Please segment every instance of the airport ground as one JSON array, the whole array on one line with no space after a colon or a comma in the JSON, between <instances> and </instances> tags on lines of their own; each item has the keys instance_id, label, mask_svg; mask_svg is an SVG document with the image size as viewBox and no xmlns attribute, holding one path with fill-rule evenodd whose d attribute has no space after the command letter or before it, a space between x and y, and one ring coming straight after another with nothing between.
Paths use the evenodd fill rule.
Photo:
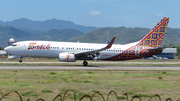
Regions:
<instances>
[{"instance_id":1,"label":"airport ground","mask_svg":"<svg viewBox=\"0 0 180 101\"><path fill-rule=\"evenodd\" d=\"M1 65L0 68L3 67L12 68L10 69L0 69L0 96L10 91L10 94L4 99L7 101L18 101L19 97L17 95L14 91L18 91L22 96L24 101L25 101L29 98L31 101L35 101L36 99L41 98L45 99L45 101L51 101L59 94L63 94L67 90L72 90L76 93L77 101L84 95L88 95L92 96L93 93L97 91L99 92L107 99L108 92L112 90L116 92L119 99L126 92L129 96L129 100L135 95L139 95L143 101L149 100L151 96L155 94L159 94L163 101L168 98L170 98L174 101L179 100L180 88L180 70L162 70L164 69L156 70L133 70L129 69L119 70L118 69L112 70L105 70L107 64L108 68L115 67L117 68L120 67L128 68L126 67L137 68L159 68L163 67L172 68L180 68L178 64L179 64L180 60L138 60L124 61L124 63L128 65L122 65L122 63L119 64L115 62L113 63L109 62L109 66L105 60L105 63L101 63L97 64L88 62L91 64L87 68L92 67L95 68L105 68L103 69L83 69L87 67L81 65L83 61L78 61L77 64L70 64L58 63L50 64L59 61L55 59L33 59L35 60L24 59L24 62L30 62L28 63L20 64L15 60L0 60ZM66 101L73 101L73 93L69 92L65 100ZM109 101L117 101L114 95L111 93ZM57 69L63 67L71 68L74 67L80 67L81 69ZM97 94L94 101L102 101L102 98ZM157 63L162 63L164 66L160 64L158 66L152 65L146 65L147 63L151 64L156 62ZM45 67L46 69L40 68L42 69L34 69L32 68ZM159 101L156 96L152 101ZM21 69L21 67L29 68L27 69ZM87 98L82 101L89 101ZM39 62L35 66L34 62ZM168 63L168 66L163 64ZM128 100L125 97L124 101ZM169 64L173 62L175 64ZM99 62L104 62L103 60ZM136 99L135 101L140 101ZM46 62L48 63L41 63Z\"/></svg>"},{"instance_id":2,"label":"airport ground","mask_svg":"<svg viewBox=\"0 0 180 101\"><path fill-rule=\"evenodd\" d=\"M167 59L163 60L155 59L150 60L146 59L135 59L137 60L115 61L103 61L99 60L97 63L97 61L87 60L89 66L97 66L95 65L100 66L98 65L104 66L102 65L109 66L119 65L124 66L180 66L180 59ZM22 58L23 62L21 63L17 62L20 60L18 59L11 59L13 60L1 59L0 61L0 65L59 65L59 66L63 65L67 66L68 65L73 66L71 65L76 66L81 66L83 61L84 60L79 60L75 62L61 62L57 59L53 59L49 58L51 59L43 58Z\"/></svg>"}]
</instances>

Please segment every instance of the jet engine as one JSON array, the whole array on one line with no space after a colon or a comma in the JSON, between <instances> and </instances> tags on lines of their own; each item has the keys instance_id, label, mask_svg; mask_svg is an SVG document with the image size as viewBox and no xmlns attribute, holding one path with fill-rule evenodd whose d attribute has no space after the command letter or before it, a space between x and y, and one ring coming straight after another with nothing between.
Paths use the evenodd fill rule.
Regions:
<instances>
[{"instance_id":1,"label":"jet engine","mask_svg":"<svg viewBox=\"0 0 180 101\"><path fill-rule=\"evenodd\" d=\"M74 54L64 53L59 53L59 61L70 62L75 62L76 60L76 58Z\"/></svg>"}]
</instances>

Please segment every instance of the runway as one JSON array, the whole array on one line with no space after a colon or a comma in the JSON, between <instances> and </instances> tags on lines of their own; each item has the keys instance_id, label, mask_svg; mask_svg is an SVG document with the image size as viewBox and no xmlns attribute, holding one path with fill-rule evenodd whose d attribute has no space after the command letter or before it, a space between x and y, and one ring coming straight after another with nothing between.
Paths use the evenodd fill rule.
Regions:
<instances>
[{"instance_id":1,"label":"runway","mask_svg":"<svg viewBox=\"0 0 180 101\"><path fill-rule=\"evenodd\" d=\"M171 61L167 62L168 61L162 62L129 62L125 61L121 62L123 61L113 62L105 61L107 62L89 62L87 63L98 64L180 64L180 62ZM62 64L66 63L71 64L82 64L82 62L23 62L21 63L32 64L45 64L49 63L56 64ZM18 63L20 62L0 62L2 64L11 64Z\"/></svg>"},{"instance_id":2,"label":"runway","mask_svg":"<svg viewBox=\"0 0 180 101\"><path fill-rule=\"evenodd\" d=\"M32 66L32 65L30 66L26 65L28 66L19 65L21 66L5 65L1 65L0 68L2 70L22 70L20 69L25 70L180 70L180 67L176 66L90 66L92 65L88 66Z\"/></svg>"}]
</instances>

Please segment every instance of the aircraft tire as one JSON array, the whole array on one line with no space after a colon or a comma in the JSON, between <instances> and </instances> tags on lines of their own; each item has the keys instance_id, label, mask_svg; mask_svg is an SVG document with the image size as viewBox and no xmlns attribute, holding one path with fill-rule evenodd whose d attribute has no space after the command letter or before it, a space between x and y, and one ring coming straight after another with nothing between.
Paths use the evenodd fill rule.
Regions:
<instances>
[{"instance_id":1,"label":"aircraft tire","mask_svg":"<svg viewBox=\"0 0 180 101\"><path fill-rule=\"evenodd\" d=\"M22 60L19 60L19 63L22 63Z\"/></svg>"},{"instance_id":2,"label":"aircraft tire","mask_svg":"<svg viewBox=\"0 0 180 101\"><path fill-rule=\"evenodd\" d=\"M89 65L88 64L88 62L84 61L83 64L85 66Z\"/></svg>"}]
</instances>

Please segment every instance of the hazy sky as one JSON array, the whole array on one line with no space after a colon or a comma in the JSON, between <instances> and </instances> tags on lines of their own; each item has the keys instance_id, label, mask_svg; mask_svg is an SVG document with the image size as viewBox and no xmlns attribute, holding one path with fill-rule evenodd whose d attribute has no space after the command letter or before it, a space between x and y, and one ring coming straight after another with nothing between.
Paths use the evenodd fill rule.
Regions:
<instances>
[{"instance_id":1,"label":"hazy sky","mask_svg":"<svg viewBox=\"0 0 180 101\"><path fill-rule=\"evenodd\" d=\"M74 22L75 24L87 26L104 27L117 27L121 26L130 27L139 27L152 28L160 21L162 17L170 17L169 25L167 26L174 28L180 28L180 0L124 0L0 0L0 21L11 21L20 18L27 18L31 20L40 21L42 21L55 18L56 19L57 19Z\"/></svg>"}]
</instances>

